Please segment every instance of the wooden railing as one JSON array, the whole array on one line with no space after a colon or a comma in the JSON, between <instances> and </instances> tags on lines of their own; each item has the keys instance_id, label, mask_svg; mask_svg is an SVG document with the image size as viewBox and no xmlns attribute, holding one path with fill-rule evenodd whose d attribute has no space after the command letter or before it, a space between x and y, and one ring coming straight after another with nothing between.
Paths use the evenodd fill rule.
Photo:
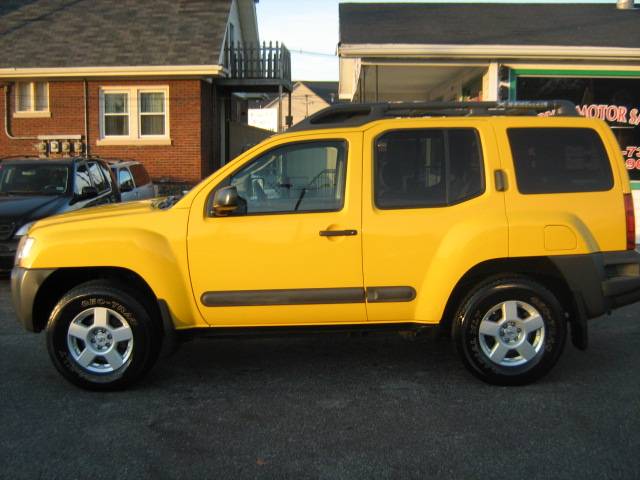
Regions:
<instances>
[{"instance_id":1,"label":"wooden railing","mask_svg":"<svg viewBox=\"0 0 640 480\"><path fill-rule=\"evenodd\" d=\"M234 79L256 79L267 80L272 79L291 83L291 59L289 50L284 45L277 42L273 46L273 42L258 44L241 44L233 42L230 47L225 48L225 66L229 72L229 78Z\"/></svg>"}]
</instances>

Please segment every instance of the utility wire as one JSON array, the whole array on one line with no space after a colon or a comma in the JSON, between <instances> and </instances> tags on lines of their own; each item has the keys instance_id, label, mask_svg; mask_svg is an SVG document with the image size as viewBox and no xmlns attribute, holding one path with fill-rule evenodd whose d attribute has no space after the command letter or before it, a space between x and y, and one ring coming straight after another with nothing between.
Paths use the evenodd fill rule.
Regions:
<instances>
[{"instance_id":1,"label":"utility wire","mask_svg":"<svg viewBox=\"0 0 640 480\"><path fill-rule=\"evenodd\" d=\"M289 52L294 53L305 55L320 56L325 57L329 57L337 59L338 58L336 54L331 54L323 52L319 52L311 51L300 49L291 49L290 47Z\"/></svg>"}]
</instances>

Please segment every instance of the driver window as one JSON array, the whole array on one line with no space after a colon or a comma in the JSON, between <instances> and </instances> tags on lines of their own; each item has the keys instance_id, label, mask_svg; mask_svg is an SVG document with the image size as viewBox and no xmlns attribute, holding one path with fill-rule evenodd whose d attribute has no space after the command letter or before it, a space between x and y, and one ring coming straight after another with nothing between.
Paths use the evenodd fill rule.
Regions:
<instances>
[{"instance_id":1,"label":"driver window","mask_svg":"<svg viewBox=\"0 0 640 480\"><path fill-rule=\"evenodd\" d=\"M121 188L129 188L133 189L134 187L133 179L130 172L127 168L123 168L118 171L118 183Z\"/></svg>"},{"instance_id":2,"label":"driver window","mask_svg":"<svg viewBox=\"0 0 640 480\"><path fill-rule=\"evenodd\" d=\"M89 162L88 166L89 170L89 174L93 182L93 184L99 193L101 193L107 190L108 186L98 166L95 162Z\"/></svg>"},{"instance_id":3,"label":"driver window","mask_svg":"<svg viewBox=\"0 0 640 480\"><path fill-rule=\"evenodd\" d=\"M232 175L223 185L236 187L239 196L247 203L246 214L336 211L342 208L343 202L346 168L346 143L341 141L324 141L322 142L309 142L284 146L271 151L259 157Z\"/></svg>"}]
</instances>

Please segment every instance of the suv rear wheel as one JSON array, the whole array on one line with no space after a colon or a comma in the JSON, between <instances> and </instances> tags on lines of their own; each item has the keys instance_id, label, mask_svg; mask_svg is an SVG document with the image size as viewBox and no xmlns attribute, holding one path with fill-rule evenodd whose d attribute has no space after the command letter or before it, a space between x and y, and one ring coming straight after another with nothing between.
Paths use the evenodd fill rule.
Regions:
<instances>
[{"instance_id":1,"label":"suv rear wheel","mask_svg":"<svg viewBox=\"0 0 640 480\"><path fill-rule=\"evenodd\" d=\"M115 283L107 281L95 281L83 284L69 291L57 304L52 313L46 329L48 350L55 366L66 379L83 388L94 390L113 390L123 388L137 380L152 367L158 356L161 340L161 332L152 321L147 309L134 297L118 288Z\"/></svg>"},{"instance_id":2,"label":"suv rear wheel","mask_svg":"<svg viewBox=\"0 0 640 480\"><path fill-rule=\"evenodd\" d=\"M465 366L476 376L488 383L503 385L517 385L530 383L547 373L555 364L563 351L567 329L563 309L555 296L542 285L526 277L518 276L492 278L476 286L463 301L455 316L454 329L454 341Z\"/></svg>"}]
</instances>

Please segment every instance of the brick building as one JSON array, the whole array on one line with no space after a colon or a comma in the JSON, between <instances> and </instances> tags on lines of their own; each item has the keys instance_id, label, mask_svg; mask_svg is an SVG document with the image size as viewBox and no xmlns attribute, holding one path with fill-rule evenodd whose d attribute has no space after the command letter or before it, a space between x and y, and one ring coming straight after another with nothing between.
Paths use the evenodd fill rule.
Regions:
<instances>
[{"instance_id":1,"label":"brick building","mask_svg":"<svg viewBox=\"0 0 640 480\"><path fill-rule=\"evenodd\" d=\"M154 179L194 183L228 161L233 148L230 140L241 142L246 128L242 123L246 100L253 92L282 94L291 91L289 54L283 45L259 47L255 0L191 0L187 3L168 0L123 0L116 2L109 0L25 0L0 4L0 30L3 39L0 60L0 157L32 155L51 157L83 153L111 158L128 158L142 161ZM268 136L268 132L250 131L251 138Z\"/></svg>"}]
</instances>

